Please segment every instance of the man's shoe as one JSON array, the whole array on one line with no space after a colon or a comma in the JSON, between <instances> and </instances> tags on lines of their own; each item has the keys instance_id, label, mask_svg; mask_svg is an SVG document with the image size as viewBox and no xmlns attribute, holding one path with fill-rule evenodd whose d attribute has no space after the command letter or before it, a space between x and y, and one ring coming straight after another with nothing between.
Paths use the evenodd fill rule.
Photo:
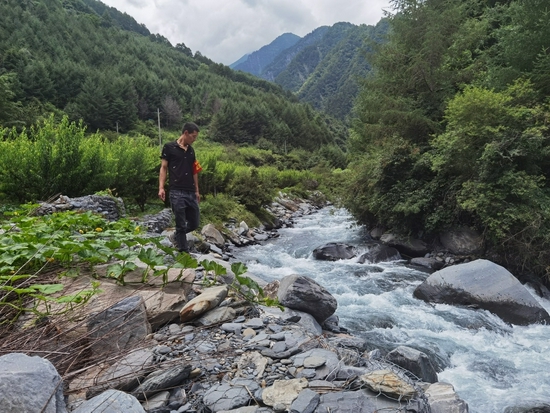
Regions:
<instances>
[{"instance_id":1,"label":"man's shoe","mask_svg":"<svg viewBox=\"0 0 550 413\"><path fill-rule=\"evenodd\" d=\"M179 249L178 246L175 234L175 232L172 232L168 237L173 246L173 248L178 249Z\"/></svg>"}]
</instances>

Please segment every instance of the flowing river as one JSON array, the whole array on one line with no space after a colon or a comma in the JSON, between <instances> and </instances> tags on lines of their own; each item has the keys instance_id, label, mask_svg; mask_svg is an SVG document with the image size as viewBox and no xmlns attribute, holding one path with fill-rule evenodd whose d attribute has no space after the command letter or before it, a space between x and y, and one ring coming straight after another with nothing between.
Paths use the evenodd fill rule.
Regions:
<instances>
[{"instance_id":1,"label":"flowing river","mask_svg":"<svg viewBox=\"0 0 550 413\"><path fill-rule=\"evenodd\" d=\"M438 374L439 381L452 383L461 398L467 402L471 413L504 413L507 407L550 405L550 326L537 325L525 326L510 326L491 313L439 304L431 305L413 297L413 290L430 274L409 268L402 262L372 264L360 264L354 259L331 262L314 260L311 253L314 249L329 242L342 242L356 246L359 251L366 251L364 228L355 224L349 213L342 209L325 208L316 213L297 219L293 228L279 229L280 236L265 243L231 251L236 259L246 264L250 272L267 281L272 281L290 274L298 274L311 277L333 294L338 302L337 314L341 325L355 335L367 340L369 350L377 348L389 351L402 344L427 353L441 370ZM537 298L549 312L550 302Z\"/></svg>"}]
</instances>

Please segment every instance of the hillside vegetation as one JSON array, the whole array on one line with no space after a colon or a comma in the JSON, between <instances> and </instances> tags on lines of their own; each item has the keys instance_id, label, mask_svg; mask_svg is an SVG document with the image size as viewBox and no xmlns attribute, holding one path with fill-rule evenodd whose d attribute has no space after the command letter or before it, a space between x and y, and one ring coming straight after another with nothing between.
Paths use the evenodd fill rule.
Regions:
<instances>
[{"instance_id":1,"label":"hillside vegetation","mask_svg":"<svg viewBox=\"0 0 550 413\"><path fill-rule=\"evenodd\" d=\"M474 227L486 235L490 256L516 272L550 276L550 147L549 132L550 106L550 11L548 2L541 0L466 0L458 2L449 0L395 0L396 14L389 19L391 29L386 43L380 44L370 58L374 68L373 73L364 83L355 110L357 115L349 143L353 161L347 206L364 222L372 226L382 224L413 235L433 240L441 230L462 225Z\"/></svg>"},{"instance_id":2,"label":"hillside vegetation","mask_svg":"<svg viewBox=\"0 0 550 413\"><path fill-rule=\"evenodd\" d=\"M166 38L150 33L128 16L115 11L94 0L46 0L38 2L9 0L0 4L1 25L0 32L0 122L4 126L30 126L48 113L67 114L70 120L82 120L91 132L112 130L122 133L133 131L154 135L159 108L163 128L180 127L183 121L192 119L200 125L211 126L211 137L219 141L254 143L263 138L275 145L313 149L324 143L332 142L335 131L330 128L332 121L315 113L311 109L277 86L212 62L197 51L194 56L184 44L172 46Z\"/></svg>"},{"instance_id":3,"label":"hillside vegetation","mask_svg":"<svg viewBox=\"0 0 550 413\"><path fill-rule=\"evenodd\" d=\"M344 121L350 115L354 100L358 93L360 80L368 74L371 68L366 57L371 43L379 43L388 29L387 20L382 20L375 26L361 25L357 26L350 23L337 23L332 26L323 26L316 29L292 45L284 48L277 56L273 57L273 47L269 45L249 55L245 61L235 66L235 69L244 71L273 82L294 93L303 102L310 103L314 108ZM258 65L258 53L263 50L265 56L269 49L271 62Z\"/></svg>"}]
</instances>

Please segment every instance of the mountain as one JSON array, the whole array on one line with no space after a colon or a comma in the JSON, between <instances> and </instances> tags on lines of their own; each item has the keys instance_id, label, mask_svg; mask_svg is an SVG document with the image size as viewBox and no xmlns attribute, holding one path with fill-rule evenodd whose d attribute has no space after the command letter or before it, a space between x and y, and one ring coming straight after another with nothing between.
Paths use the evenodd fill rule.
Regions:
<instances>
[{"instance_id":1,"label":"mountain","mask_svg":"<svg viewBox=\"0 0 550 413\"><path fill-rule=\"evenodd\" d=\"M262 78L280 85L284 88L293 92L303 101L311 104L316 108L337 118L344 119L350 114L355 97L359 89L359 80L366 77L370 70L370 65L366 57L369 49L368 42L381 42L388 29L388 22L383 19L376 26L364 25L356 25L344 22L337 23L332 26L323 26L316 29L276 56L271 63L258 73L242 69Z\"/></svg>"},{"instance_id":2,"label":"mountain","mask_svg":"<svg viewBox=\"0 0 550 413\"><path fill-rule=\"evenodd\" d=\"M231 68L243 71L258 76L262 73L264 68L270 64L280 53L296 44L301 38L295 34L289 33L285 33L278 37L271 43L252 53L246 55L234 63L230 65Z\"/></svg>"},{"instance_id":3,"label":"mountain","mask_svg":"<svg viewBox=\"0 0 550 413\"><path fill-rule=\"evenodd\" d=\"M77 122L82 120L90 132L116 131L124 134L158 136L157 123L159 114L162 127L178 130L184 120L193 120L203 128L209 138L225 142L255 144L260 140L265 144L275 147L314 149L345 136L345 131L336 136L333 129L341 127L299 100L292 93L273 83L214 62L198 52L194 54L182 43L173 46L164 36L152 33L129 16L94 0L5 0L0 3L0 132L3 127L29 128L53 113L59 118L65 115ZM291 35L282 37L281 45L296 37Z\"/></svg>"}]
</instances>

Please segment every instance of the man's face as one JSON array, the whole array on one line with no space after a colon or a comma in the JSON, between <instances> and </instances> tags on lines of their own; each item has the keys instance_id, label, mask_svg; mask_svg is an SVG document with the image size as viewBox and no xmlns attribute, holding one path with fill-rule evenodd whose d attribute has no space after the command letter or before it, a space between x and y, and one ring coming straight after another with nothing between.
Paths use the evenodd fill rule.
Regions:
<instances>
[{"instance_id":1,"label":"man's face","mask_svg":"<svg viewBox=\"0 0 550 413\"><path fill-rule=\"evenodd\" d=\"M197 131L190 133L187 131L184 132L185 139L185 143L188 144L193 144L197 138L199 133L198 131Z\"/></svg>"}]
</instances>

